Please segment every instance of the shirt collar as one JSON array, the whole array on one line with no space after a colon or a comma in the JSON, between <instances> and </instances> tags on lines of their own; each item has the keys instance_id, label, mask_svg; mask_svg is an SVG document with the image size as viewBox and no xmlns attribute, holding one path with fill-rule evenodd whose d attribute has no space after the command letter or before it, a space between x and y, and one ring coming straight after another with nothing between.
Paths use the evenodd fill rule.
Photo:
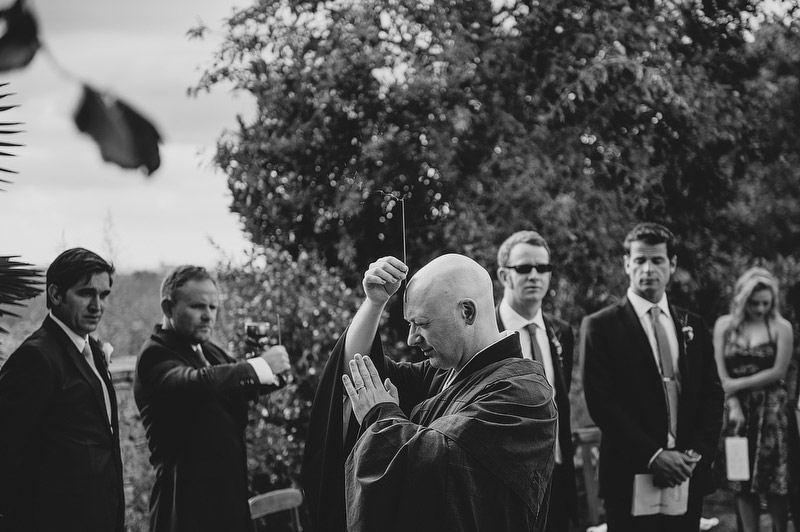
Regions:
<instances>
[{"instance_id":1,"label":"shirt collar","mask_svg":"<svg viewBox=\"0 0 800 532\"><path fill-rule=\"evenodd\" d=\"M661 311L667 316L671 316L669 309L669 306L666 294L665 292L659 302L655 304L638 295L630 288L628 288L627 295L628 299L631 303L638 318L642 319L644 315L648 313L653 306L658 306Z\"/></svg>"},{"instance_id":2,"label":"shirt collar","mask_svg":"<svg viewBox=\"0 0 800 532\"><path fill-rule=\"evenodd\" d=\"M59 319L50 311L49 315L52 320L66 333L68 337L73 343L76 347L80 353L82 353L88 340L88 334L86 337L82 337L76 333Z\"/></svg>"},{"instance_id":3,"label":"shirt collar","mask_svg":"<svg viewBox=\"0 0 800 532\"><path fill-rule=\"evenodd\" d=\"M540 306L532 320L527 319L514 310L504 298L500 303L499 308L499 312L501 320L505 328L512 331L524 329L528 324L533 323L540 327L542 330L546 331L541 308Z\"/></svg>"}]
</instances>

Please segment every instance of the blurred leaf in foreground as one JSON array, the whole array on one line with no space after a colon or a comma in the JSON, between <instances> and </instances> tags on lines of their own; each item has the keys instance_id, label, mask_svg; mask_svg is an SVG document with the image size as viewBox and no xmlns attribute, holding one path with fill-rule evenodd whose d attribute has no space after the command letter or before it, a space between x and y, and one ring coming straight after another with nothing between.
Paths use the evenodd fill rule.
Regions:
<instances>
[{"instance_id":1,"label":"blurred leaf in foreground","mask_svg":"<svg viewBox=\"0 0 800 532\"><path fill-rule=\"evenodd\" d=\"M96 91L84 84L82 98L74 117L75 123L79 130L91 136L98 145L103 159L128 169L143 168L146 175L150 175L161 166L158 144L162 141L160 135L153 124L124 102L108 93Z\"/></svg>"}]
</instances>

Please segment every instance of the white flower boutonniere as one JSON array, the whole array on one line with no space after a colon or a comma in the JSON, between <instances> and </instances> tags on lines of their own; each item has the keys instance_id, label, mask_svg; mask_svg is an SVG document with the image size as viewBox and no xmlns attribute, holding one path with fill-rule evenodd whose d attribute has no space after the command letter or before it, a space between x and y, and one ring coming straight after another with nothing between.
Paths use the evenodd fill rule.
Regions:
<instances>
[{"instance_id":1,"label":"white flower boutonniere","mask_svg":"<svg viewBox=\"0 0 800 532\"><path fill-rule=\"evenodd\" d=\"M550 329L546 327L546 331L551 344L555 348L558 359L559 364L563 369L563 357L562 355L563 351L563 347L555 333Z\"/></svg>"},{"instance_id":2,"label":"white flower boutonniere","mask_svg":"<svg viewBox=\"0 0 800 532\"><path fill-rule=\"evenodd\" d=\"M688 349L688 345L694 338L694 330L692 326L688 325L688 314L679 314L678 319L679 323L681 327L681 332L683 348L684 353L686 353Z\"/></svg>"},{"instance_id":3,"label":"white flower boutonniere","mask_svg":"<svg viewBox=\"0 0 800 532\"><path fill-rule=\"evenodd\" d=\"M111 356L115 348L108 342L101 342L101 349L104 355L105 360L107 365L110 365L111 361Z\"/></svg>"},{"instance_id":4,"label":"white flower boutonniere","mask_svg":"<svg viewBox=\"0 0 800 532\"><path fill-rule=\"evenodd\" d=\"M563 351L563 348L558 338L554 335L551 336L551 341L556 350L557 355L561 356Z\"/></svg>"}]
</instances>

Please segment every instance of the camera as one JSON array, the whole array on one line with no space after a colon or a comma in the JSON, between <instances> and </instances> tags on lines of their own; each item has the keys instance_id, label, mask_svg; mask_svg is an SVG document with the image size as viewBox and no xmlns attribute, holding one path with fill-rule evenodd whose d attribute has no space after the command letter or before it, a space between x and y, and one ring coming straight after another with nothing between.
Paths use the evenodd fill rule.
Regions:
<instances>
[{"instance_id":1,"label":"camera","mask_svg":"<svg viewBox=\"0 0 800 532\"><path fill-rule=\"evenodd\" d=\"M257 343L261 341L264 338L268 336L270 325L268 322L245 322L245 332L247 339Z\"/></svg>"}]
</instances>

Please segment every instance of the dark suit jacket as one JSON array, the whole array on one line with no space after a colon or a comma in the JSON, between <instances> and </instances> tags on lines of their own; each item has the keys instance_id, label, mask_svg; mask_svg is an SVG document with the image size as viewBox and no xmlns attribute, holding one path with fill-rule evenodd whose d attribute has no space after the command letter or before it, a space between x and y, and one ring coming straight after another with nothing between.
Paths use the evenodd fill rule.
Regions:
<instances>
[{"instance_id":1,"label":"dark suit jacket","mask_svg":"<svg viewBox=\"0 0 800 532\"><path fill-rule=\"evenodd\" d=\"M97 342L89 338L95 364L108 390L112 408L112 423L110 427L101 385L88 363L66 334L51 318L47 316L42 326L21 344L0 370L0 515L0 530L17 532L52 532L70 530L85 532L122 532L125 509L119 441L116 397L105 360Z\"/></svg>"},{"instance_id":2,"label":"dark suit jacket","mask_svg":"<svg viewBox=\"0 0 800 532\"><path fill-rule=\"evenodd\" d=\"M144 345L137 361L134 383L134 396L145 428L156 478L151 499L151 532L239 532L252 530L247 501L249 493L246 458L245 429L247 422L247 401L278 387L260 385L254 369L246 361L236 362L211 341L201 345L210 366L206 366L188 342L178 335L157 326L151 337Z\"/></svg>"},{"instance_id":3,"label":"dark suit jacket","mask_svg":"<svg viewBox=\"0 0 800 532\"><path fill-rule=\"evenodd\" d=\"M568 323L552 315L543 313L546 331L550 345L550 351L553 362L555 398L559 419L559 442L561 450L565 478L569 479L566 493L550 493L550 504L557 504L557 501L566 501L568 512L573 519L577 518L577 487L575 482L574 451L571 428L571 413L569 397L574 359L574 334ZM496 316L500 330L506 330L497 307Z\"/></svg>"},{"instance_id":4,"label":"dark suit jacket","mask_svg":"<svg viewBox=\"0 0 800 532\"><path fill-rule=\"evenodd\" d=\"M600 496L608 503L630 507L634 474L649 472L647 463L659 448L667 448L668 414L660 372L645 332L630 302L625 299L583 319L581 333L581 355L584 365L584 390L589 413L602 432L599 465ZM712 490L711 470L722 422L723 394L715 363L711 336L706 325L700 317L681 308L670 307L678 337L679 351L678 365L681 382L676 443L677 450L693 449L703 456L694 471L690 485L690 494L701 497Z\"/></svg>"}]
</instances>

